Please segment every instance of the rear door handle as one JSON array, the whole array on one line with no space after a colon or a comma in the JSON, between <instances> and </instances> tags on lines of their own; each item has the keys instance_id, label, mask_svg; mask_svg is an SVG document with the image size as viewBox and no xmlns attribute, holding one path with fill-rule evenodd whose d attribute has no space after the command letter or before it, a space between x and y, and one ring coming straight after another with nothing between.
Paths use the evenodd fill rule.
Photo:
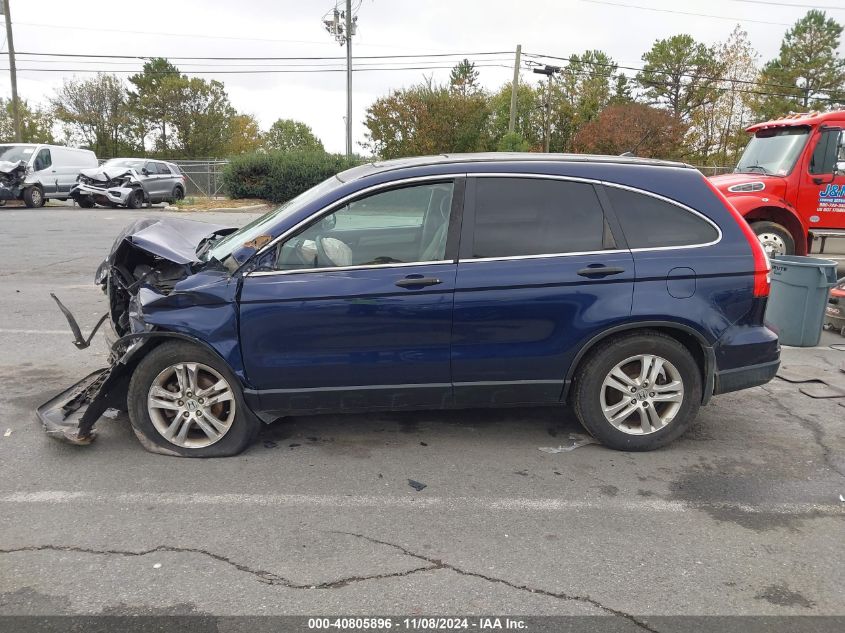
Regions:
<instances>
[{"instance_id":1,"label":"rear door handle","mask_svg":"<svg viewBox=\"0 0 845 633\"><path fill-rule=\"evenodd\" d=\"M401 287L406 288L421 287L435 285L442 283L441 279L431 277L413 276L409 276L395 282L395 285Z\"/></svg>"},{"instance_id":2,"label":"rear door handle","mask_svg":"<svg viewBox=\"0 0 845 633\"><path fill-rule=\"evenodd\" d=\"M619 274L625 272L625 269L620 267L606 266L589 266L581 269L577 271L577 275L585 277L601 277Z\"/></svg>"}]
</instances>

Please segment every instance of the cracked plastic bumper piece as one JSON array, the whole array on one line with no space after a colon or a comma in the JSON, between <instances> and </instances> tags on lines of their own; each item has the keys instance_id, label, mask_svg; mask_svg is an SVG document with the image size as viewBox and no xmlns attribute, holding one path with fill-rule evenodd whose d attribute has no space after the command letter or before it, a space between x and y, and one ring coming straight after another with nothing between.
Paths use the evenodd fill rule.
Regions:
<instances>
[{"instance_id":1,"label":"cracked plastic bumper piece","mask_svg":"<svg viewBox=\"0 0 845 633\"><path fill-rule=\"evenodd\" d=\"M129 197L136 189L129 187L100 187L92 185L82 184L76 185L71 193L81 197L89 196L98 200L102 200L120 205L125 205Z\"/></svg>"},{"instance_id":2,"label":"cracked plastic bumper piece","mask_svg":"<svg viewBox=\"0 0 845 633\"><path fill-rule=\"evenodd\" d=\"M111 368L103 368L92 373L37 408L36 413L48 436L76 445L86 445L91 443L96 435L93 425L106 409L104 396L111 372Z\"/></svg>"}]
</instances>

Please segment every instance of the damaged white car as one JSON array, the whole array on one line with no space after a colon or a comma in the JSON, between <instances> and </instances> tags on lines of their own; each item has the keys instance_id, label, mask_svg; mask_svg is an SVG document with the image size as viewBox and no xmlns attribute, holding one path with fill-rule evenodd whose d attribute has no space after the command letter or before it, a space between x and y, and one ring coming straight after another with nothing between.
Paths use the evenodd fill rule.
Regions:
<instances>
[{"instance_id":1,"label":"damaged white car","mask_svg":"<svg viewBox=\"0 0 845 633\"><path fill-rule=\"evenodd\" d=\"M22 200L28 208L39 208L50 199L67 200L71 190L81 169L97 166L97 158L91 150L70 148L62 146L22 143L20 144L0 144L0 207L8 200Z\"/></svg>"},{"instance_id":2,"label":"damaged white car","mask_svg":"<svg viewBox=\"0 0 845 633\"><path fill-rule=\"evenodd\" d=\"M76 183L69 194L82 208L90 208L97 204L103 206L116 207L120 206L135 209L147 204L166 202L170 203L182 199L185 194L185 178L175 164L166 162L132 158L114 158L97 168L81 170Z\"/></svg>"}]
</instances>

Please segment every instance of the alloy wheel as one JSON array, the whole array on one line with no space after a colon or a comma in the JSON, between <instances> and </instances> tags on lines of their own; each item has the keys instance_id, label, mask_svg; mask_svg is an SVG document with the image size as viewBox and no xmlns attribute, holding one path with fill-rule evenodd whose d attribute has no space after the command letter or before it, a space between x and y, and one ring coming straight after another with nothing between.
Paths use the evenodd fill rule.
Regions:
<instances>
[{"instance_id":1,"label":"alloy wheel","mask_svg":"<svg viewBox=\"0 0 845 633\"><path fill-rule=\"evenodd\" d=\"M600 403L606 420L620 431L633 435L651 434L664 428L672 422L681 407L684 397L684 387L683 380L677 368L665 358L649 354L641 354L627 358L613 367L603 381L600 394Z\"/></svg>"},{"instance_id":2,"label":"alloy wheel","mask_svg":"<svg viewBox=\"0 0 845 633\"><path fill-rule=\"evenodd\" d=\"M202 448L213 444L221 439L230 429L235 419L236 407L234 392L228 381L216 370L202 363L179 363L168 367L158 374L151 384L147 399L147 407L153 426L170 443L183 448Z\"/></svg>"}]
</instances>

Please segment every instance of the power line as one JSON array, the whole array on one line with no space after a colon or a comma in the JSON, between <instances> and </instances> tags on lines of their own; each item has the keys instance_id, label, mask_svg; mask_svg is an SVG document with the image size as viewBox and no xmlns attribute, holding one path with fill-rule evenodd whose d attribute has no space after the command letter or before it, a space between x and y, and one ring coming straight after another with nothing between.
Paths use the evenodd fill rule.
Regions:
<instances>
[{"instance_id":1,"label":"power line","mask_svg":"<svg viewBox=\"0 0 845 633\"><path fill-rule=\"evenodd\" d=\"M799 90L796 86L781 84L773 84L756 80L751 80L729 77L720 77L703 74L683 73L679 73L678 76L694 79L703 79L711 81L715 81L737 83L747 85L753 85L786 89L790 90L794 89ZM637 72L644 72L658 74L671 74L667 71L655 70L647 70L641 67L629 66L624 65L579 59L577 63L595 66L627 70ZM571 58L540 54L523 53L525 56L542 59L551 59L572 62ZM824 91L837 91L840 89L833 87L819 88Z\"/></svg>"},{"instance_id":2,"label":"power line","mask_svg":"<svg viewBox=\"0 0 845 633\"><path fill-rule=\"evenodd\" d=\"M225 70L205 71L186 71L192 74L204 74L208 75L225 74L266 74L291 73L346 72L346 68L330 68L320 67L312 69ZM77 68L25 68L17 67L18 72L93 73L136 74L138 70ZM358 66L352 68L352 72L383 71L422 70L451 69L455 66L416 66L394 67L364 67ZM510 69L511 66L503 64L476 64L475 68L503 68ZM161 75L173 75L186 74L181 71L159 71L148 74ZM8 71L8 68L0 68L0 71Z\"/></svg>"},{"instance_id":3,"label":"power line","mask_svg":"<svg viewBox=\"0 0 845 633\"><path fill-rule=\"evenodd\" d=\"M243 56L208 57L204 56L193 57L158 55L123 55L101 54L58 53L38 52L18 52L17 55L24 55L46 57L98 58L107 59L129 59L148 60L154 58L164 58L170 60L221 60L244 61L250 60L263 61L308 60L346 60L345 56L257 56L253 57ZM500 55L511 55L513 51L486 51L482 52L429 53L415 54L367 55L356 55L354 59L424 58L461 57L470 57Z\"/></svg>"},{"instance_id":4,"label":"power line","mask_svg":"<svg viewBox=\"0 0 845 633\"><path fill-rule=\"evenodd\" d=\"M839 7L827 5L807 4L783 2L778 2L763 0L729 0L735 2L772 6L789 7L830 10L845 11L845 7L839 6Z\"/></svg>"},{"instance_id":5,"label":"power line","mask_svg":"<svg viewBox=\"0 0 845 633\"><path fill-rule=\"evenodd\" d=\"M728 16L698 13L671 9L666 9L629 4L618 2L614 2L607 0L580 0L581 2L642 10L656 12L686 15L696 17L701 17L732 21L735 22L747 22L771 25L786 26L791 26L791 24L785 23L745 18L740 18Z\"/></svg>"},{"instance_id":6,"label":"power line","mask_svg":"<svg viewBox=\"0 0 845 633\"><path fill-rule=\"evenodd\" d=\"M335 66L339 61L322 60L326 63L312 62L290 62L265 64L261 63L248 63L244 64L232 63L216 63L188 62L180 63L180 71L186 73L192 73L191 67L219 68L223 69L230 68L291 68L300 67L307 68L311 67L316 68ZM405 60L389 61L380 61L364 62L357 64L358 66L395 65L406 65L410 63L429 64L443 64L441 60L417 60L411 61ZM93 64L113 66L133 66L137 68L141 60L131 61L85 60L74 60L75 64ZM42 64L64 64L67 60L57 59L25 59L26 62ZM511 58L488 58L482 61L489 63L510 62ZM111 72L110 68L101 70Z\"/></svg>"}]
</instances>

